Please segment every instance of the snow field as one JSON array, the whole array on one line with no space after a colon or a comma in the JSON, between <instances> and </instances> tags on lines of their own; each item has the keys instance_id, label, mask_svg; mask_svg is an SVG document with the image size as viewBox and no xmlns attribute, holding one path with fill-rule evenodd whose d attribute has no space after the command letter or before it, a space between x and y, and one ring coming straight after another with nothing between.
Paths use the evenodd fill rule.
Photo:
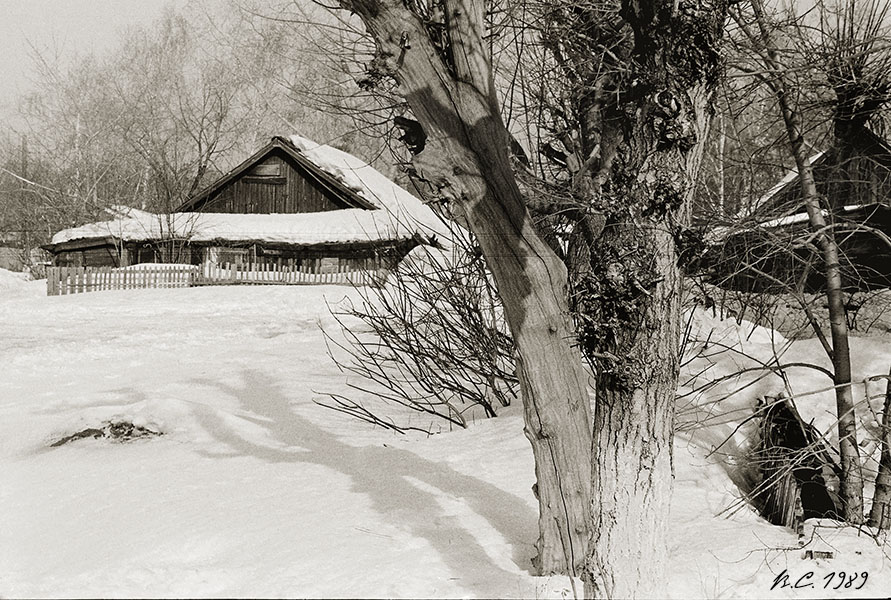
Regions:
<instances>
[{"instance_id":1,"label":"snow field","mask_svg":"<svg viewBox=\"0 0 891 600\"><path fill-rule=\"evenodd\" d=\"M517 406L466 430L427 437L383 431L314 404L329 391L375 403L347 388L351 381L328 357L322 329L336 337L340 330L325 306L355 292L336 286L242 286L100 292L70 296L39 297L35 283L22 282L0 292L0 597L572 597L566 577L537 578L528 574L537 530L533 461ZM745 452L744 430L714 456L707 455L735 426L727 421L750 410L756 396L779 388L767 378L742 393L714 404L734 383L714 387L684 414L707 425L681 432L675 446L675 493L669 523L672 553L667 598L841 597L886 595L891 588L888 550L865 535L819 522L809 548L834 547L834 560L802 561L796 534L768 524L738 500L734 469L719 460ZM869 571L870 580L861 590L769 589L784 568L797 576L812 569L821 587L822 576L834 569ZM126 443L87 439L50 449L49 442L118 416L164 433ZM769 330L752 331L702 315L697 325L722 328L726 339L764 359L771 345ZM854 345L860 375L887 370L889 345L876 338ZM716 364L689 385L726 373L747 359L725 353L705 359ZM797 391L824 387L821 374L805 372L793 383ZM813 395L813 405L798 407L822 418L832 393ZM816 361L818 347L796 341L791 350Z\"/></svg>"}]
</instances>

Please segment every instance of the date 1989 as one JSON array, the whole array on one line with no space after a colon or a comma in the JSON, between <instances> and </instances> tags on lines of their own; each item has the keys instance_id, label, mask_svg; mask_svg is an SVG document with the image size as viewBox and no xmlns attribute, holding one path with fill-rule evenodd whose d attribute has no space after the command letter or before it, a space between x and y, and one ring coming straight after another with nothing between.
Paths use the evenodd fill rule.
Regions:
<instances>
[{"instance_id":1,"label":"date 1989","mask_svg":"<svg viewBox=\"0 0 891 600\"><path fill-rule=\"evenodd\" d=\"M811 570L796 578L789 574L787 570L783 570L774 580L770 590L776 589L791 588L796 589L817 588L837 590L847 589L860 590L866 585L869 575L867 571L848 573L844 571L830 572L820 578Z\"/></svg>"}]
</instances>

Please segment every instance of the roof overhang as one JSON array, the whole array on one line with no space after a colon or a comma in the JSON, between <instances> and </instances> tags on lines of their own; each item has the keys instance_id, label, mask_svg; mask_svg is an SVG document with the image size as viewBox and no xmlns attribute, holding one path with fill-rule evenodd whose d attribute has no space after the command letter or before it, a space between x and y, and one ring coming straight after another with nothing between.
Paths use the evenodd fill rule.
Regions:
<instances>
[{"instance_id":1,"label":"roof overhang","mask_svg":"<svg viewBox=\"0 0 891 600\"><path fill-rule=\"evenodd\" d=\"M122 243L121 239L113 236L103 236L99 237L82 238L56 243L51 243L40 246L42 249L54 253L65 251L75 250L112 245L116 246Z\"/></svg>"}]
</instances>

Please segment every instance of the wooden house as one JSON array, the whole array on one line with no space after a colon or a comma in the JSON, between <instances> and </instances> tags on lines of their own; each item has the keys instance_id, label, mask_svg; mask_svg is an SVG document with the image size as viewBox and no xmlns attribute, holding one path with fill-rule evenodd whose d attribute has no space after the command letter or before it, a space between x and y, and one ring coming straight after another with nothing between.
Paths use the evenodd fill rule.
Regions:
<instances>
[{"instance_id":1,"label":"wooden house","mask_svg":"<svg viewBox=\"0 0 891 600\"><path fill-rule=\"evenodd\" d=\"M427 243L442 233L442 225L436 216L414 196L359 159L334 148L294 136L273 138L266 146L179 207L174 213L159 215L127 208L113 209L115 219L58 232L48 246L56 266L126 266L140 263L239 264L297 263L302 270L318 273L390 268L418 244Z\"/></svg>"},{"instance_id":2,"label":"wooden house","mask_svg":"<svg viewBox=\"0 0 891 600\"><path fill-rule=\"evenodd\" d=\"M701 264L711 282L726 288L744 291L781 293L801 283L804 291L814 292L823 289L824 279L819 252L810 237L810 226L801 195L798 171L794 168L772 188L750 209L735 216L732 225L713 232L710 247ZM845 152L834 149L816 154L811 159L825 220L834 228L840 251L844 285L850 291L891 287L891 246L886 236L891 235L891 146L868 129L862 129Z\"/></svg>"}]
</instances>

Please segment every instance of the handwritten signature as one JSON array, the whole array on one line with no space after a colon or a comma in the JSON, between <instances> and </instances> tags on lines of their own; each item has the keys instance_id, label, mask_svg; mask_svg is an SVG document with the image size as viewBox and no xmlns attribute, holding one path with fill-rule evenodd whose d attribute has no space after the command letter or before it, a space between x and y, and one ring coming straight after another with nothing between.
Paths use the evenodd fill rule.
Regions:
<instances>
[{"instance_id":1,"label":"handwritten signature","mask_svg":"<svg viewBox=\"0 0 891 600\"><path fill-rule=\"evenodd\" d=\"M787 588L798 589L813 588L822 585L822 589L831 589L835 590L846 589L860 590L866 585L869 575L867 571L848 573L844 571L832 571L818 578L814 571L808 571L795 578L784 569L774 580L770 590Z\"/></svg>"}]
</instances>

